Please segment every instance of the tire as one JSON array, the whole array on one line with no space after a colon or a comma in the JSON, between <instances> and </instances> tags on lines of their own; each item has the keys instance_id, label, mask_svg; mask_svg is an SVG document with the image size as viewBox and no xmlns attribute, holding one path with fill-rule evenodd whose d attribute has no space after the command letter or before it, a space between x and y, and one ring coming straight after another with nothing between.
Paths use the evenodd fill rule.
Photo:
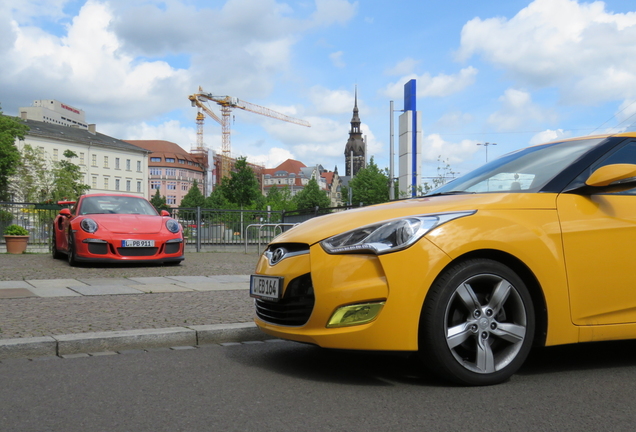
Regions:
<instances>
[{"instance_id":1,"label":"tire","mask_svg":"<svg viewBox=\"0 0 636 432\"><path fill-rule=\"evenodd\" d=\"M77 260L76 259L76 253L74 244L73 237L72 235L69 235L68 242L68 249L67 256L68 262L70 266L77 266L78 264Z\"/></svg>"},{"instance_id":2,"label":"tire","mask_svg":"<svg viewBox=\"0 0 636 432\"><path fill-rule=\"evenodd\" d=\"M452 265L441 274L431 288L424 303L420 324L419 340L420 344L419 354L429 368L442 377L462 385L480 386L498 384L510 378L519 368L527 357L532 345L535 327L535 316L531 297L526 286L519 276L506 266L490 259L472 259Z\"/></svg>"},{"instance_id":3,"label":"tire","mask_svg":"<svg viewBox=\"0 0 636 432\"><path fill-rule=\"evenodd\" d=\"M51 250L53 259L61 259L64 255L57 249L56 234L53 230L51 244Z\"/></svg>"}]
</instances>

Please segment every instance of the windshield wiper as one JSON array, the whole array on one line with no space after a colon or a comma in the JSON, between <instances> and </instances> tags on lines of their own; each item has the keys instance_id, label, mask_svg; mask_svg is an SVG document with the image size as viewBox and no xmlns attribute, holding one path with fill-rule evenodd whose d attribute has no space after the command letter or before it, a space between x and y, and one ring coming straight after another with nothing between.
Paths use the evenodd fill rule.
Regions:
<instances>
[{"instance_id":1,"label":"windshield wiper","mask_svg":"<svg viewBox=\"0 0 636 432\"><path fill-rule=\"evenodd\" d=\"M453 191L440 192L424 195L424 197L440 196L449 195L473 194L477 193L475 192L463 191L459 190L451 190Z\"/></svg>"}]
</instances>

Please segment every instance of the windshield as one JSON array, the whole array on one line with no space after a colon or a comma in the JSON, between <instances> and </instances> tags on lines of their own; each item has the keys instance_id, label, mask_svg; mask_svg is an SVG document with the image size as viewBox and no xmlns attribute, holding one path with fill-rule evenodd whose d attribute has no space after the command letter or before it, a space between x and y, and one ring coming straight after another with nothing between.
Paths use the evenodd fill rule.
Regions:
<instances>
[{"instance_id":1,"label":"windshield","mask_svg":"<svg viewBox=\"0 0 636 432\"><path fill-rule=\"evenodd\" d=\"M594 138L535 146L516 151L503 156L432 191L428 195L452 193L525 192L535 192L540 190L554 177L605 138Z\"/></svg>"},{"instance_id":2,"label":"windshield","mask_svg":"<svg viewBox=\"0 0 636 432\"><path fill-rule=\"evenodd\" d=\"M93 214L131 214L154 215L158 214L154 207L150 203L144 199L131 196L95 196L93 197L85 197L81 202L79 212L80 215Z\"/></svg>"}]
</instances>

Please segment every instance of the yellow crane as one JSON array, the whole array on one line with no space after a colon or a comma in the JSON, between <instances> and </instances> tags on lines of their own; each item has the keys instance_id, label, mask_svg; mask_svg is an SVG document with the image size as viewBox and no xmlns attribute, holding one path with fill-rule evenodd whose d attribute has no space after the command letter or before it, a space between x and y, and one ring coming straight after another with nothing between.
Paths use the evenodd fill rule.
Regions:
<instances>
[{"instance_id":1,"label":"yellow crane","mask_svg":"<svg viewBox=\"0 0 636 432\"><path fill-rule=\"evenodd\" d=\"M231 141L230 114L232 109L236 108L284 121L308 127L311 127L307 121L295 118L278 112L265 107L241 100L237 98L228 96L215 96L209 93L205 93L200 86L198 92L188 97L191 102L192 106L198 108L197 118L197 148L200 152L204 150L203 137L204 113L220 124L222 128L222 159L220 178L227 176L230 169L229 164L231 157ZM220 105L221 115L221 119L205 104L209 101L214 102Z\"/></svg>"}]
</instances>

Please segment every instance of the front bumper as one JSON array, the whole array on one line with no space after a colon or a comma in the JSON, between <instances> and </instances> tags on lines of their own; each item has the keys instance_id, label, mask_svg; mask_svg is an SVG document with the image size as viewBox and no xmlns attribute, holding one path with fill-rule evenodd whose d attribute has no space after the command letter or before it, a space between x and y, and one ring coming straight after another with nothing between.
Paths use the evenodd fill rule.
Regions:
<instances>
[{"instance_id":1,"label":"front bumper","mask_svg":"<svg viewBox=\"0 0 636 432\"><path fill-rule=\"evenodd\" d=\"M77 235L74 242L75 248L76 261L81 262L96 262L107 263L127 261L134 262L178 262L184 260L184 250L185 248L183 240L179 238L166 238L154 239L154 247L143 247L127 248L121 247L122 240L130 239L134 239L133 235L123 238L113 238L107 239L91 237L78 238Z\"/></svg>"},{"instance_id":2,"label":"front bumper","mask_svg":"<svg viewBox=\"0 0 636 432\"><path fill-rule=\"evenodd\" d=\"M415 351L418 347L418 332L420 315L425 296L436 275L451 261L446 255L426 239L422 240L406 250L379 256L371 254L347 254L329 255L317 244L309 248L309 253L290 257L272 266L263 255L257 266L257 274L285 277L283 295L301 278L308 279L311 286L312 304L303 321L291 325L279 320L270 318L260 311L264 304L276 307L275 302L258 300L256 323L264 332L277 337L332 348L370 350L386 350ZM352 326L327 328L327 324L336 310L342 306L385 301L384 306L373 322Z\"/></svg>"}]
</instances>

